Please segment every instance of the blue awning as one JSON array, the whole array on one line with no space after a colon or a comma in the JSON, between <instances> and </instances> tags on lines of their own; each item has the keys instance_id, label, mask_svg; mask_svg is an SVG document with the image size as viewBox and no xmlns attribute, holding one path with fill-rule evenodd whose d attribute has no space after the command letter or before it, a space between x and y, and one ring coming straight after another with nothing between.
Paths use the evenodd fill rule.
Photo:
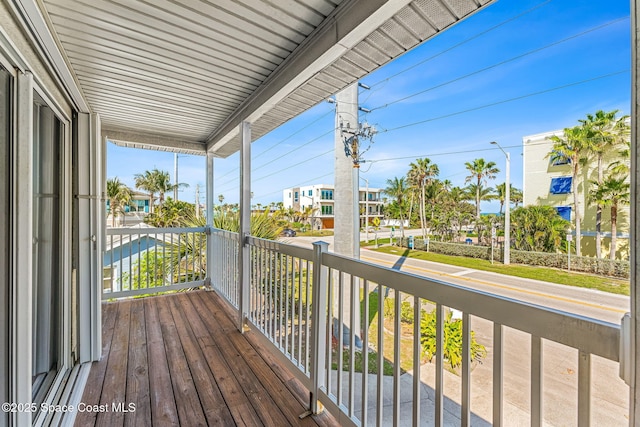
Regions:
<instances>
[{"instance_id":1,"label":"blue awning","mask_svg":"<svg viewBox=\"0 0 640 427\"><path fill-rule=\"evenodd\" d=\"M552 178L551 182L550 191L551 194L562 194L571 193L572 177L555 177L557 178Z\"/></svg>"}]
</instances>

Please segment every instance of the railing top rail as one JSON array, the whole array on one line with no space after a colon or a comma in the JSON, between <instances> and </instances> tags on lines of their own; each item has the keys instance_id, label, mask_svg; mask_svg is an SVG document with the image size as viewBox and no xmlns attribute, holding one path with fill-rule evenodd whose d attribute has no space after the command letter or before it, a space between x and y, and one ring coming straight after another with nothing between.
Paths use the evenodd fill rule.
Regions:
<instances>
[{"instance_id":1,"label":"railing top rail","mask_svg":"<svg viewBox=\"0 0 640 427\"><path fill-rule=\"evenodd\" d=\"M279 252L291 256L304 259L311 260L313 256L313 250L311 249L289 244L271 240L259 238L252 236L248 236L247 242L250 246L254 246L259 248L263 248Z\"/></svg>"},{"instance_id":2,"label":"railing top rail","mask_svg":"<svg viewBox=\"0 0 640 427\"><path fill-rule=\"evenodd\" d=\"M150 234L173 233L187 233L194 232L192 233L202 232L206 232L206 227L168 227L162 228L148 227L143 228L106 228L106 235L145 235Z\"/></svg>"},{"instance_id":3,"label":"railing top rail","mask_svg":"<svg viewBox=\"0 0 640 427\"><path fill-rule=\"evenodd\" d=\"M323 265L366 280L384 285L396 290L447 306L522 331L615 361L619 361L619 325L508 298L404 272L331 253L323 254Z\"/></svg>"},{"instance_id":4,"label":"railing top rail","mask_svg":"<svg viewBox=\"0 0 640 427\"><path fill-rule=\"evenodd\" d=\"M227 237L233 237L238 238L239 234L238 232L235 232L227 230L211 227L212 234L213 233L221 234Z\"/></svg>"}]
</instances>

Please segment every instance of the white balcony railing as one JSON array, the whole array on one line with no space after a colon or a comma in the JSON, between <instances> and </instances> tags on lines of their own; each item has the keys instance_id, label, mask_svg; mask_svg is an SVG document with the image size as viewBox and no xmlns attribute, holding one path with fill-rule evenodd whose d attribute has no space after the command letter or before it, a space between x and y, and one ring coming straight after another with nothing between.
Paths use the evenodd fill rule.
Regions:
<instances>
[{"instance_id":1,"label":"white balcony railing","mask_svg":"<svg viewBox=\"0 0 640 427\"><path fill-rule=\"evenodd\" d=\"M623 414L628 414L628 390L618 375L620 329L618 325L513 300L328 253L326 245L317 243L313 250L283 243L248 237L242 242L249 248L248 301L245 321L274 347L274 354L290 365L292 373L310 390L312 411L324 405L344 425L443 425L451 422L464 425L551 424L589 425L591 423L613 425L607 414L613 404ZM238 260L238 234L214 229L208 234L212 259L210 285L237 309L241 306ZM457 324L462 327L462 356L458 374L449 373L442 343L449 332L448 319L454 308L461 319ZM431 363L424 364L422 315L435 312L433 327L437 349ZM192 266L183 274L166 274L166 278L190 277L191 271L205 270L201 255L189 258ZM546 362L567 364L567 376L560 381L551 376ZM135 288L135 282L125 289L104 293L106 298L150 292ZM475 340L486 347L487 355L480 367L472 358ZM204 240L204 229L176 230L183 239ZM149 230L144 236L162 235L160 242L172 241L166 230ZM172 289L204 283L199 275L199 281L166 285L161 289ZM125 240L141 234L111 231L110 235ZM598 391L597 384L604 384L616 391L604 396ZM409 327L400 321L409 314L414 324ZM202 255L206 252L202 245L194 245ZM518 361L511 360L515 349ZM377 357L378 351L387 357Z\"/></svg>"},{"instance_id":2,"label":"white balcony railing","mask_svg":"<svg viewBox=\"0 0 640 427\"><path fill-rule=\"evenodd\" d=\"M104 271L102 300L127 297L198 287L205 284L206 272L206 247L207 241L204 227L200 228L109 228L106 232L106 246L103 258Z\"/></svg>"}]
</instances>

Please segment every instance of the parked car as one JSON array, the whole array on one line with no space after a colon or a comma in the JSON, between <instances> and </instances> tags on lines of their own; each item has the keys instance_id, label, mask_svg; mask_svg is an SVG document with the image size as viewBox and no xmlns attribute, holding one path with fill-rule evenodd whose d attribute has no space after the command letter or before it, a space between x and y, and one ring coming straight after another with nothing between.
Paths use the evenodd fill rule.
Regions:
<instances>
[{"instance_id":1,"label":"parked car","mask_svg":"<svg viewBox=\"0 0 640 427\"><path fill-rule=\"evenodd\" d=\"M288 237L295 237L296 235L296 231L292 229L288 228L286 228L281 232L281 236Z\"/></svg>"}]
</instances>

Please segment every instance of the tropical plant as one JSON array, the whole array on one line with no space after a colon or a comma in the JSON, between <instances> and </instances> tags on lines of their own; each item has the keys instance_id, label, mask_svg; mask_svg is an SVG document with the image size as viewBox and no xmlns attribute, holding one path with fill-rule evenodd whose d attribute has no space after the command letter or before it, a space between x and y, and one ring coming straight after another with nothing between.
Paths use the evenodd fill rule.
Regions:
<instances>
[{"instance_id":1,"label":"tropical plant","mask_svg":"<svg viewBox=\"0 0 640 427\"><path fill-rule=\"evenodd\" d=\"M563 249L562 243L570 224L558 214L555 208L548 206L528 206L515 209L511 214L511 235L514 240L513 247L517 250L544 252L557 252Z\"/></svg>"},{"instance_id":2,"label":"tropical plant","mask_svg":"<svg viewBox=\"0 0 640 427\"><path fill-rule=\"evenodd\" d=\"M464 163L466 168L470 174L466 178L465 182L475 184L476 221L479 221L480 215L481 190L483 189L483 184L486 185L490 179L495 179L496 175L499 171L499 170L496 166L495 162L489 161L487 162L484 158L479 158L469 162Z\"/></svg>"},{"instance_id":3,"label":"tropical plant","mask_svg":"<svg viewBox=\"0 0 640 427\"><path fill-rule=\"evenodd\" d=\"M389 206L390 207L390 211L397 215L401 222L404 222L406 205L406 198L408 191L407 182L404 177L395 177L392 179L386 179L387 187L383 190L385 194L391 197L393 200ZM404 237L404 227L402 227L402 237Z\"/></svg>"},{"instance_id":4,"label":"tropical plant","mask_svg":"<svg viewBox=\"0 0 640 427\"><path fill-rule=\"evenodd\" d=\"M160 205L151 213L145 217L144 222L155 227L182 227L191 217L195 216L195 208L194 204L183 201L176 201L170 198L168 198L164 203Z\"/></svg>"},{"instance_id":5,"label":"tropical plant","mask_svg":"<svg viewBox=\"0 0 640 427\"><path fill-rule=\"evenodd\" d=\"M112 226L115 227L115 220L117 216L125 213L125 208L130 202L132 197L132 193L130 189L116 177L115 178L107 179L107 198L109 202L109 212L112 216Z\"/></svg>"},{"instance_id":6,"label":"tropical plant","mask_svg":"<svg viewBox=\"0 0 640 427\"><path fill-rule=\"evenodd\" d=\"M601 184L596 184L594 189L589 194L595 202L603 206L609 206L611 215L611 233L610 252L609 256L611 260L615 260L615 256L617 241L617 226L618 210L620 206L629 204L630 200L630 184L626 181L626 177L617 178L613 175L604 180Z\"/></svg>"},{"instance_id":7,"label":"tropical plant","mask_svg":"<svg viewBox=\"0 0 640 427\"><path fill-rule=\"evenodd\" d=\"M443 337L443 357L450 365L454 369L461 365L462 361L462 354L463 328L461 319L452 320L452 313L450 310L444 318ZM427 314L423 313L421 321L421 342L423 351L428 359L432 360L436 353L437 347L437 333L436 310ZM486 348L476 340L474 331L470 331L470 355L471 361L480 361L487 355Z\"/></svg>"},{"instance_id":8,"label":"tropical plant","mask_svg":"<svg viewBox=\"0 0 640 427\"><path fill-rule=\"evenodd\" d=\"M150 194L150 213L154 212L155 194L158 192L157 175L160 172L156 169L150 171L148 170L141 174L134 174L135 184L135 188L143 190Z\"/></svg>"},{"instance_id":9,"label":"tropical plant","mask_svg":"<svg viewBox=\"0 0 640 427\"><path fill-rule=\"evenodd\" d=\"M587 118L580 121L584 130L584 142L586 149L591 156L596 158L597 164L597 179L594 184L601 186L604 181L604 154L619 146L625 139L629 132L629 126L625 123L629 116L616 117L619 110L615 110L607 112L599 110L593 115L587 113ZM601 231L603 204L597 199L595 199L596 205L596 257L601 258L602 254Z\"/></svg>"},{"instance_id":10,"label":"tropical plant","mask_svg":"<svg viewBox=\"0 0 640 427\"><path fill-rule=\"evenodd\" d=\"M581 126L576 126L571 128L564 128L562 137L555 135L548 138L553 142L552 150L546 155L552 163L563 162L570 162L572 171L572 190L574 202L574 212L576 239L576 255L581 257L581 219L578 189L578 179L582 160L586 154L587 148L585 144L585 129Z\"/></svg>"},{"instance_id":11,"label":"tropical plant","mask_svg":"<svg viewBox=\"0 0 640 427\"><path fill-rule=\"evenodd\" d=\"M165 193L172 192L177 189L182 188L186 188L190 186L185 183L177 183L175 184L171 183L170 172L154 169L153 174L154 172L156 183L156 188L159 194L159 203L161 207L165 201Z\"/></svg>"},{"instance_id":12,"label":"tropical plant","mask_svg":"<svg viewBox=\"0 0 640 427\"><path fill-rule=\"evenodd\" d=\"M419 190L420 197L419 210L421 228L423 238L426 238L426 218L425 203L426 199L425 188L428 183L439 174L439 167L428 158L418 158L416 161L411 163L407 178L412 187Z\"/></svg>"},{"instance_id":13,"label":"tropical plant","mask_svg":"<svg viewBox=\"0 0 640 427\"><path fill-rule=\"evenodd\" d=\"M502 183L495 186L496 194L496 198L500 203L500 209L499 213L502 215L504 207L506 200L506 183ZM517 204L522 202L522 192L511 184L510 185L509 198L511 203Z\"/></svg>"}]
</instances>

